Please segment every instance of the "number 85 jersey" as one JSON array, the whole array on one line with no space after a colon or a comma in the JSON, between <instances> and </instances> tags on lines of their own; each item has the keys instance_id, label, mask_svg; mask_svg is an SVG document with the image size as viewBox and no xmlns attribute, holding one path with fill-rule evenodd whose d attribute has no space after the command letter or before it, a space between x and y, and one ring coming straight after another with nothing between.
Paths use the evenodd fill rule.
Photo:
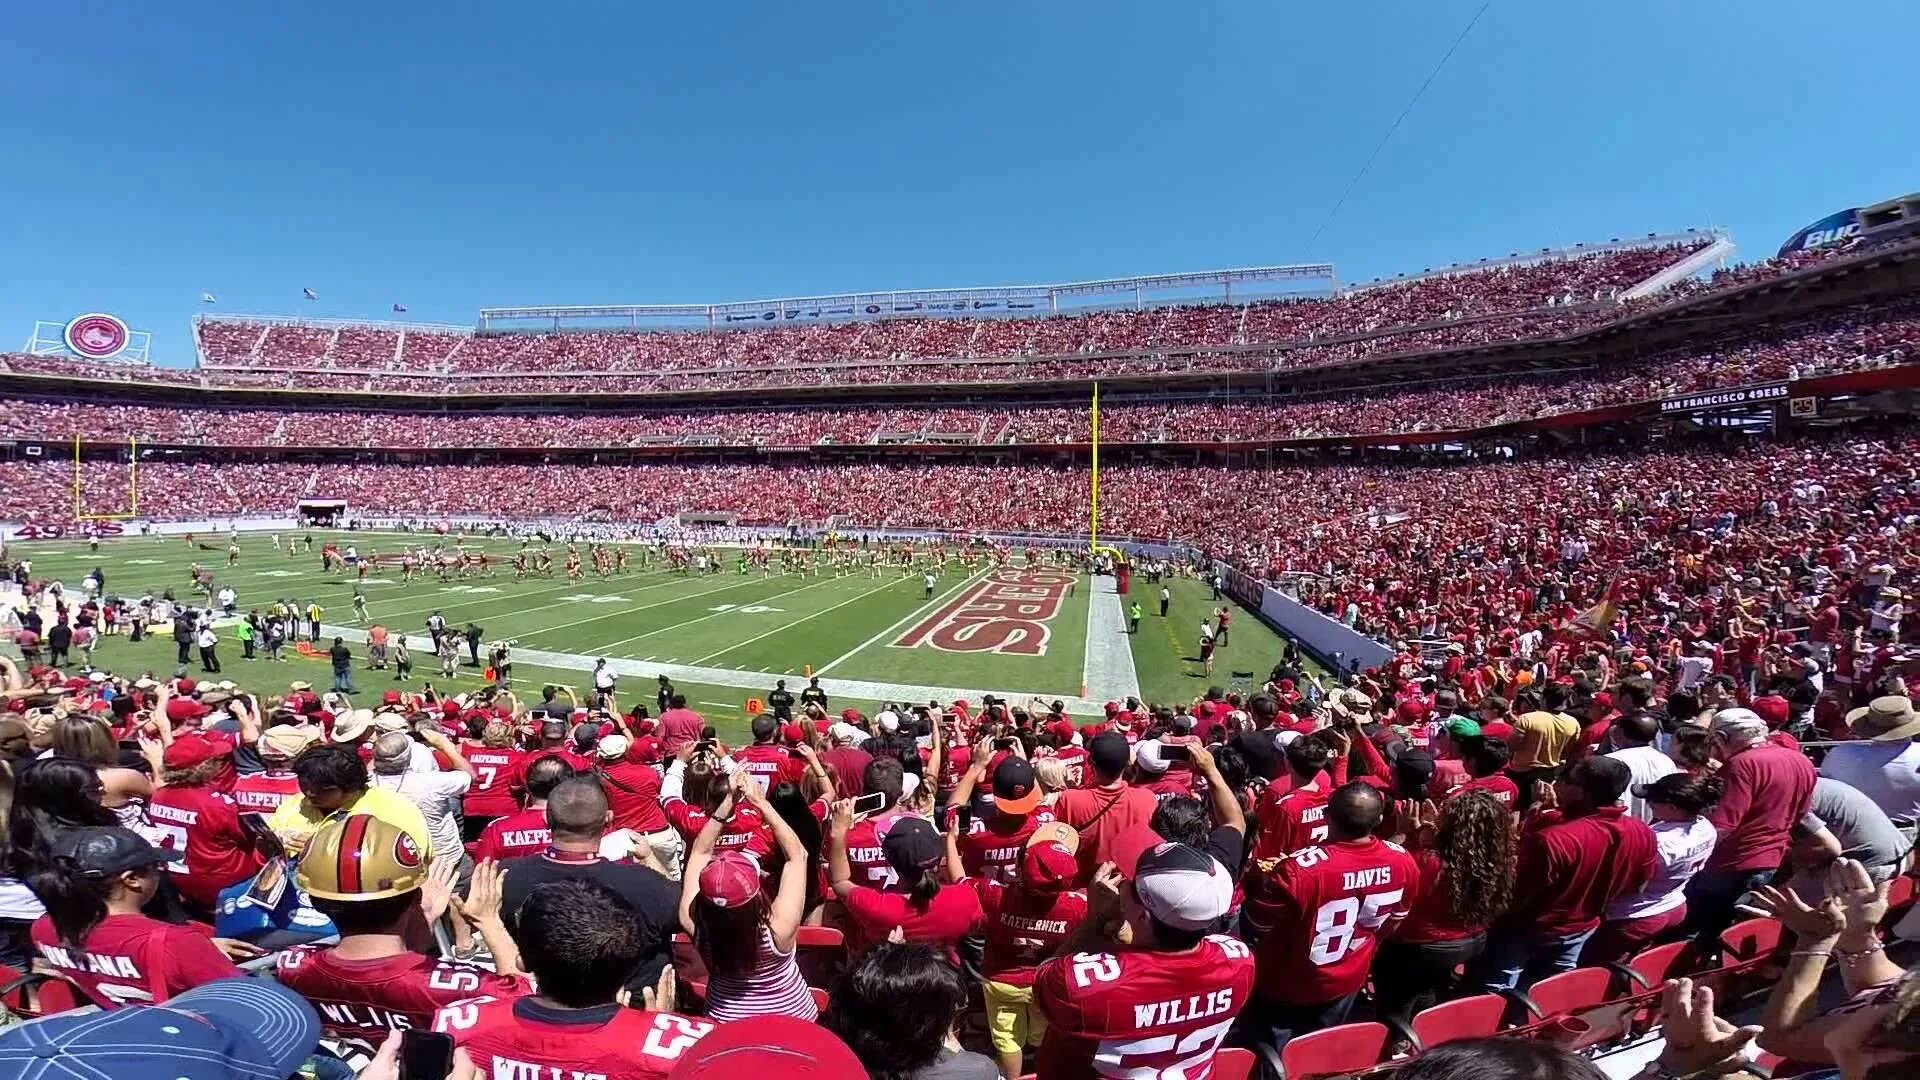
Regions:
<instances>
[{"instance_id":1,"label":"number 85 jersey","mask_svg":"<svg viewBox=\"0 0 1920 1080\"><path fill-rule=\"evenodd\" d=\"M1390 930L1410 910L1419 879L1414 858L1398 845L1374 838L1303 848L1268 869L1255 868L1249 876L1243 922L1255 935L1258 964L1258 990L1263 997L1286 1004L1313 1005L1333 1002L1364 987L1380 933Z\"/></svg>"},{"instance_id":2,"label":"number 85 jersey","mask_svg":"<svg viewBox=\"0 0 1920 1080\"><path fill-rule=\"evenodd\" d=\"M1233 1020L1248 1002L1255 980L1254 960L1246 944L1227 936L1209 936L1192 950L1176 953L1130 950L1062 956L1041 965L1035 978L1034 1002L1045 1014L1049 1026L1038 1059L1037 1074L1050 1080L1090 1080L1094 1078L1125 1078L1129 1080L1209 1080L1215 1054L1225 1039Z\"/></svg>"}]
</instances>

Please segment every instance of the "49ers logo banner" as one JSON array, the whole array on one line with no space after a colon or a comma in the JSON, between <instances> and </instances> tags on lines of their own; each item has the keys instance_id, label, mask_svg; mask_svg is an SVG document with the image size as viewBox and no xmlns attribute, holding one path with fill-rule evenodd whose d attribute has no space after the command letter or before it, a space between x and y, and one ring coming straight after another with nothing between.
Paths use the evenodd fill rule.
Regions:
<instances>
[{"instance_id":1,"label":"49ers logo banner","mask_svg":"<svg viewBox=\"0 0 1920 1080\"><path fill-rule=\"evenodd\" d=\"M1007 569L994 572L919 623L892 644L904 648L928 647L951 652L987 652L1027 656L1045 655L1050 635L1050 624L1061 609L1074 578L1056 571Z\"/></svg>"}]
</instances>

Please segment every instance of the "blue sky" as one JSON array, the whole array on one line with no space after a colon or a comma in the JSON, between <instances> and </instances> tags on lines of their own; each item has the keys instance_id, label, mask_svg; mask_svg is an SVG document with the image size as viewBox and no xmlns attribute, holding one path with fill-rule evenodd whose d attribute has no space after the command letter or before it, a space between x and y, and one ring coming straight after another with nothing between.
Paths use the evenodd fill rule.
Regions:
<instances>
[{"instance_id":1,"label":"blue sky","mask_svg":"<svg viewBox=\"0 0 1920 1080\"><path fill-rule=\"evenodd\" d=\"M513 4L483 0L443 11L402 4L80 3L19 5L0 36L0 347L18 347L35 321L106 309L151 332L156 360L190 363L189 317L201 310L382 318L400 301L411 319L471 325L483 305L718 301L860 289L1026 283L1327 259L1350 281L1535 247L1710 224L1731 228L1746 257L1766 255L1796 228L1831 211L1920 188L1920 121L1912 108L1911 1L1494 3L1313 246L1307 244L1355 171L1481 1L1282 3Z\"/></svg>"}]
</instances>

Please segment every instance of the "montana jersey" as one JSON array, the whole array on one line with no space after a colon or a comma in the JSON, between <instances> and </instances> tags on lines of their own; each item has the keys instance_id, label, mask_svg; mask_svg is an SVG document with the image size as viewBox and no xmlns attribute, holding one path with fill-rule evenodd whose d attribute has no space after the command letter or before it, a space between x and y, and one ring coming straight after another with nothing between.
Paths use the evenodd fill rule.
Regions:
<instances>
[{"instance_id":1,"label":"montana jersey","mask_svg":"<svg viewBox=\"0 0 1920 1080\"><path fill-rule=\"evenodd\" d=\"M58 973L74 982L96 1005L109 1010L131 1003L159 1003L204 983L245 974L212 943L210 928L200 924L170 925L139 915L108 915L86 935L83 950L74 950L61 943L49 917L41 916L30 927L30 936L40 956Z\"/></svg>"},{"instance_id":2,"label":"montana jersey","mask_svg":"<svg viewBox=\"0 0 1920 1080\"><path fill-rule=\"evenodd\" d=\"M1396 844L1372 838L1301 849L1268 870L1251 874L1242 919L1258 933L1259 989L1262 995L1284 1003L1307 1005L1335 1002L1365 985L1380 931L1406 915L1419 877L1412 856Z\"/></svg>"},{"instance_id":3,"label":"montana jersey","mask_svg":"<svg viewBox=\"0 0 1920 1080\"><path fill-rule=\"evenodd\" d=\"M530 997L503 999L481 996L444 1007L435 1017L434 1030L451 1035L458 1046L464 1047L483 1077L593 1077L608 1080L657 1080L668 1076L681 1056L715 1027L712 1023L671 1013L642 1011L611 1004L590 1009L566 1010L543 1006Z\"/></svg>"},{"instance_id":4,"label":"montana jersey","mask_svg":"<svg viewBox=\"0 0 1920 1080\"><path fill-rule=\"evenodd\" d=\"M390 1030L426 1030L441 1007L479 995L510 999L530 992L530 984L521 977L502 977L478 965L410 953L368 960L344 960L329 946L300 946L280 953L276 958L275 979L311 1001L329 1035L364 1039L377 1044Z\"/></svg>"},{"instance_id":5,"label":"montana jersey","mask_svg":"<svg viewBox=\"0 0 1920 1080\"><path fill-rule=\"evenodd\" d=\"M1255 981L1255 963L1248 947L1236 939L1216 934L1183 954L1132 950L1062 956L1042 964L1034 980L1033 999L1049 1023L1035 1072L1049 1080L1092 1080L1105 1077L1180 1077L1186 1080L1208 1080L1213 1074L1213 1061L1236 1016L1248 1003Z\"/></svg>"}]
</instances>

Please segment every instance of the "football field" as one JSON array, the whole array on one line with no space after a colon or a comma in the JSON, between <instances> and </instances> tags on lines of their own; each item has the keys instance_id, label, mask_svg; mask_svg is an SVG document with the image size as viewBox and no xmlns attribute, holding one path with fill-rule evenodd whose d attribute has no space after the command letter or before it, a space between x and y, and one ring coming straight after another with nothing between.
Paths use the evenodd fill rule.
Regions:
<instances>
[{"instance_id":1,"label":"football field","mask_svg":"<svg viewBox=\"0 0 1920 1080\"><path fill-rule=\"evenodd\" d=\"M1196 659L1199 622L1220 605L1199 582L1177 580L1168 617L1159 617L1158 586L1136 581L1133 596L1116 596L1114 579L1019 565L938 571L929 597L921 568L810 574L740 572L733 550L722 548L722 571L699 575L639 564L637 545L625 573L566 579L564 544L552 545L555 573L517 580L509 560L521 543L515 538L470 538L466 548L497 556L493 573L443 581L431 573L403 583L398 566L362 578L323 572L318 548L329 540L392 556L406 544L437 540L417 534L314 531L314 551L289 554L265 534L241 535L239 564L228 567L225 535L201 539L212 551L178 537L105 538L96 554L81 540L10 543L9 557L31 559L34 579L57 578L75 596L85 574L98 567L110 593L132 596L169 589L184 602L198 602L189 585L195 562L238 593L237 610L263 609L277 600L323 607L323 648L336 633L357 645L372 622L406 634L415 648L415 681L434 679L439 667L427 648L424 623L437 612L456 630L477 624L486 643L512 640L514 688L525 698L547 682L583 688L596 659L606 658L621 677L622 700L651 700L661 673L724 730L744 723L743 704L784 678L796 693L809 674L820 677L834 707L870 710L880 702L944 701L986 693L1062 700L1076 713L1098 713L1101 702L1137 695L1151 701L1191 700L1210 686L1257 687L1281 653L1277 636L1236 607L1232 635L1208 677ZM282 691L287 678L327 683L324 660L292 656L286 665L244 661L230 632L221 645L222 675L262 694ZM133 645L122 637L103 642L97 660L108 669L171 672L175 658L170 640ZM356 686L363 693L392 687L389 672L356 671ZM1127 607L1137 599L1145 612L1138 634L1128 634ZM357 587L367 598L368 624L356 619L351 599ZM481 685L481 670L464 665L459 681L465 689Z\"/></svg>"}]
</instances>

